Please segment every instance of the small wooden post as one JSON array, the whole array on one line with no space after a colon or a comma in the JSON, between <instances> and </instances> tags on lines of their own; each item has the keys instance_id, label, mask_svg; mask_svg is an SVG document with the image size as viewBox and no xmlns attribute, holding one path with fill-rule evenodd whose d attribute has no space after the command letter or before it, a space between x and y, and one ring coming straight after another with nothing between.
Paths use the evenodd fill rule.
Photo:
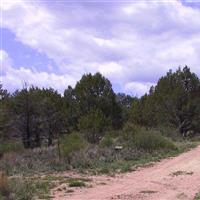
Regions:
<instances>
[{"instance_id":1,"label":"small wooden post","mask_svg":"<svg viewBox=\"0 0 200 200\"><path fill-rule=\"evenodd\" d=\"M116 152L118 152L122 150L123 148L123 146L116 146L114 147ZM118 157L116 153L116 158L118 161Z\"/></svg>"}]
</instances>

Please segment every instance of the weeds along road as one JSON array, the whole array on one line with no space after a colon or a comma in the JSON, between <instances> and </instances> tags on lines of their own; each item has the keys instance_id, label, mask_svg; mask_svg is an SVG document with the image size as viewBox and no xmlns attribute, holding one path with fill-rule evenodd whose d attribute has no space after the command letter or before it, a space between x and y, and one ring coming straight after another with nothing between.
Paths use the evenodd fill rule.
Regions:
<instances>
[{"instance_id":1,"label":"weeds along road","mask_svg":"<svg viewBox=\"0 0 200 200\"><path fill-rule=\"evenodd\" d=\"M91 177L94 183L92 187L79 189L76 190L72 193L68 194L63 191L56 191L54 194L54 200L65 200L63 199L71 200L142 200L193 200L195 195L200 189L200 146L188 152L182 154L177 157L162 160L162 161L157 163L153 166L147 168L143 168L136 171L117 176L116 177L102 176Z\"/></svg>"}]
</instances>

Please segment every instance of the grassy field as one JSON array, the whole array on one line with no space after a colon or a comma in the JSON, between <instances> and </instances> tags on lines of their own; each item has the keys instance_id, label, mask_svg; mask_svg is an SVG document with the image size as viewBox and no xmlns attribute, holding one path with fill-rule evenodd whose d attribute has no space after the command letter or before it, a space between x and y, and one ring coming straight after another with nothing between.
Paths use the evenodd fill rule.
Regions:
<instances>
[{"instance_id":1,"label":"grassy field","mask_svg":"<svg viewBox=\"0 0 200 200\"><path fill-rule=\"evenodd\" d=\"M8 177L4 175L0 177L0 200L22 200L47 199L51 199L52 197L50 193L50 190L59 186L62 184L66 185L64 189L69 193L73 192L73 188L82 187L89 187L91 179L79 177L81 178L73 178L64 176L60 176L53 174L49 175L27 177L23 176L15 177Z\"/></svg>"},{"instance_id":2,"label":"grassy field","mask_svg":"<svg viewBox=\"0 0 200 200\"><path fill-rule=\"evenodd\" d=\"M94 174L107 174L113 176L117 173L122 173L135 170L139 167L152 165L155 162L164 158L176 156L198 145L200 143L195 140L173 140L160 134L142 131L138 134L124 135L121 138L120 134L114 136L110 135L103 138L99 145L95 145L89 144L76 135L65 138L61 141L61 159L58 158L58 152L56 147L34 149L32 150L26 150L20 147L19 143L13 146L14 150L13 151L11 143L5 144L1 150L4 154L0 161L0 200L16 200L47 199L51 198L50 190L56 187L62 183L66 183L67 191L72 193L74 187L89 187L89 180L78 178L56 176L56 174L72 169L77 172L77 174L83 173ZM115 150L115 145L120 145L124 148L120 150Z\"/></svg>"},{"instance_id":3,"label":"grassy field","mask_svg":"<svg viewBox=\"0 0 200 200\"><path fill-rule=\"evenodd\" d=\"M1 175L0 182L0 200L6 200L9 196L9 199L14 200L19 200L23 199L25 200L38 199L36 198L43 199L50 199L51 197L50 190L56 187L62 183L66 183L69 188L78 187L87 187L89 180L79 178L63 177L55 176L53 172L48 175L34 175L29 173L29 175L24 175L12 176L8 177L5 175ZM152 165L154 162L167 157L175 156L196 146L198 144L195 142L187 142L183 143L177 143L178 150L167 153L165 152L159 152L149 153L138 158L133 160L117 160L117 159L112 162L99 162L92 165L88 168L78 168L78 172L81 172L93 174L99 174L104 173L108 174L112 176L116 173L129 171L136 170L137 167ZM73 189L68 189L67 192L73 192ZM198 196L195 198L197 199L200 197Z\"/></svg>"}]
</instances>

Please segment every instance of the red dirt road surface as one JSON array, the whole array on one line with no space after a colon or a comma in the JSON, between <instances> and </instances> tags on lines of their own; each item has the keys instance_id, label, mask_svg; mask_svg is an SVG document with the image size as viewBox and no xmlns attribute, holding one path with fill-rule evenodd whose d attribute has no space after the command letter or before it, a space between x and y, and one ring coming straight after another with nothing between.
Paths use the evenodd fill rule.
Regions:
<instances>
[{"instance_id":1,"label":"red dirt road surface","mask_svg":"<svg viewBox=\"0 0 200 200\"><path fill-rule=\"evenodd\" d=\"M92 179L92 187L90 187L75 189L73 193L69 193L61 191L55 191L54 196L56 200L124 200L193 200L195 195L200 189L200 146L188 152L182 154L177 157L162 160L162 161L157 163L153 166L146 168L142 168L136 171L116 176L117 177L101 176L96 176L88 177Z\"/></svg>"}]
</instances>

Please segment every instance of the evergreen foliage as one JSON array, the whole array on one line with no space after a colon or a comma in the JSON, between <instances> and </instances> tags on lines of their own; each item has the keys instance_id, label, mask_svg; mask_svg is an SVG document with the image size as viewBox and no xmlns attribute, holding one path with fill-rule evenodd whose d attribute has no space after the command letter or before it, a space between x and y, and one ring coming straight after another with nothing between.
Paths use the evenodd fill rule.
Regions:
<instances>
[{"instance_id":1,"label":"evergreen foliage","mask_svg":"<svg viewBox=\"0 0 200 200\"><path fill-rule=\"evenodd\" d=\"M23 89L10 94L0 84L0 138L1 142L5 141L11 137L21 138L25 148L32 148L44 146L44 144L50 146L54 144L62 134L69 133L76 131L91 143L98 143L105 135L107 131L112 130L121 129L126 123L123 133L125 137L129 135L129 130L139 127L143 127L150 129L160 127L172 127L178 130L183 137L190 136L200 133L200 81L196 74L192 73L186 65L183 69L180 68L173 73L171 69L165 76L161 77L156 85L151 87L149 93L139 98L132 97L123 93L115 94L112 88L111 82L99 73L93 74L85 74L77 83L74 88L70 86L66 89L63 96L53 89L42 89L33 86L29 87L26 84Z\"/></svg>"}]
</instances>

